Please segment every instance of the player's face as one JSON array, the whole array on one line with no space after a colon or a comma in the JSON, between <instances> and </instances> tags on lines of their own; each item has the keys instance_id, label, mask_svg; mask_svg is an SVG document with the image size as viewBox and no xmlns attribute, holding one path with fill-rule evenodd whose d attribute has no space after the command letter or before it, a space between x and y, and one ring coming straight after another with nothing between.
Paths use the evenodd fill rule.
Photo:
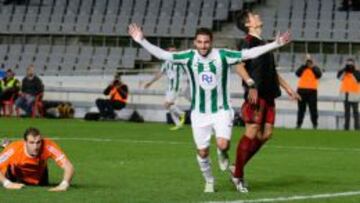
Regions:
<instances>
[{"instance_id":1,"label":"player's face","mask_svg":"<svg viewBox=\"0 0 360 203\"><path fill-rule=\"evenodd\" d=\"M307 67L313 67L313 62L311 61L307 61L306 64Z\"/></svg>"},{"instance_id":2,"label":"player's face","mask_svg":"<svg viewBox=\"0 0 360 203\"><path fill-rule=\"evenodd\" d=\"M254 13L249 13L248 19L248 23L249 27L256 28L262 27L263 23L259 15L260 14Z\"/></svg>"},{"instance_id":3,"label":"player's face","mask_svg":"<svg viewBox=\"0 0 360 203\"><path fill-rule=\"evenodd\" d=\"M201 55L205 57L210 51L212 47L212 41L209 35L202 34L198 34L195 39L194 41L194 45L195 47L199 53Z\"/></svg>"},{"instance_id":4,"label":"player's face","mask_svg":"<svg viewBox=\"0 0 360 203\"><path fill-rule=\"evenodd\" d=\"M6 71L6 78L8 78L8 79L13 77L13 73L8 71L7 73Z\"/></svg>"},{"instance_id":5,"label":"player's face","mask_svg":"<svg viewBox=\"0 0 360 203\"><path fill-rule=\"evenodd\" d=\"M27 138L26 143L26 147L27 151L30 156L35 157L39 155L42 143L42 137L38 135L39 136L28 135Z\"/></svg>"},{"instance_id":6,"label":"player's face","mask_svg":"<svg viewBox=\"0 0 360 203\"><path fill-rule=\"evenodd\" d=\"M35 67L32 66L28 67L27 72L27 76L32 77L34 74L34 68Z\"/></svg>"}]
</instances>

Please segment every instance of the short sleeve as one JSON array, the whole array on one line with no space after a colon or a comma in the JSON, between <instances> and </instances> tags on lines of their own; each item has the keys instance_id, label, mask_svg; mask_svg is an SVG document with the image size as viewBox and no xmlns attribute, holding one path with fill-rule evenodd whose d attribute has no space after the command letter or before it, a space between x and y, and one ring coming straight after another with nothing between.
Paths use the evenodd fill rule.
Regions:
<instances>
[{"instance_id":1,"label":"short sleeve","mask_svg":"<svg viewBox=\"0 0 360 203\"><path fill-rule=\"evenodd\" d=\"M241 62L242 58L242 52L240 51L225 49L221 49L220 52L221 57L225 59L227 64L231 65Z\"/></svg>"},{"instance_id":2,"label":"short sleeve","mask_svg":"<svg viewBox=\"0 0 360 203\"><path fill-rule=\"evenodd\" d=\"M185 51L179 52L175 52L172 54L173 58L172 62L175 63L185 64L190 60L192 59L194 55L194 51L192 50L187 50Z\"/></svg>"},{"instance_id":3,"label":"short sleeve","mask_svg":"<svg viewBox=\"0 0 360 203\"><path fill-rule=\"evenodd\" d=\"M45 140L45 151L47 156L54 160L59 167L63 167L63 165L67 159L66 155L65 155L61 149L56 143L51 140Z\"/></svg>"},{"instance_id":4,"label":"short sleeve","mask_svg":"<svg viewBox=\"0 0 360 203\"><path fill-rule=\"evenodd\" d=\"M9 164L10 164L12 159L14 156L16 149L16 147L15 146L11 144L3 150L0 154L0 171L3 173L5 173Z\"/></svg>"}]
</instances>

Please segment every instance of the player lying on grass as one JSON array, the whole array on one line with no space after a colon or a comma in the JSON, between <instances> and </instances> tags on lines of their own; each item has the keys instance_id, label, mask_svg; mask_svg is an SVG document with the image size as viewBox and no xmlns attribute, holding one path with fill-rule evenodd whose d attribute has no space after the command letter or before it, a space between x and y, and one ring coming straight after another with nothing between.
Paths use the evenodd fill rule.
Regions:
<instances>
[{"instance_id":1,"label":"player lying on grass","mask_svg":"<svg viewBox=\"0 0 360 203\"><path fill-rule=\"evenodd\" d=\"M212 31L206 28L199 28L196 32L193 43L195 48L180 52L168 52L150 43L146 40L140 27L132 23L129 27L129 33L131 37L153 55L160 59L183 64L191 85L192 98L191 101L191 119L193 135L197 150L197 160L205 180L205 187L204 192L214 192L214 179L211 168L211 162L209 156L209 150L211 135L215 132L217 148L218 148L218 158L220 167L224 172L228 167L228 151L230 143L232 129L233 113L230 103L229 84L228 76L229 77L231 65L238 63L244 60L255 58L263 54L286 44L290 41L290 34L288 32L278 36L274 42L261 46L249 49L245 49L240 51L224 49L212 48L213 38Z\"/></svg>"},{"instance_id":2,"label":"player lying on grass","mask_svg":"<svg viewBox=\"0 0 360 203\"><path fill-rule=\"evenodd\" d=\"M57 186L49 189L49 191L66 191L70 185L70 183L74 173L74 167L54 141L43 138L38 129L34 128L28 128L24 134L24 140L15 141L11 143L3 142L3 146L5 148L0 155L0 180L3 184L4 188L9 189L20 189L24 187L24 185L34 185L45 186L49 185L49 181L47 161L50 158L54 160L58 166L64 170L63 181Z\"/></svg>"}]
</instances>

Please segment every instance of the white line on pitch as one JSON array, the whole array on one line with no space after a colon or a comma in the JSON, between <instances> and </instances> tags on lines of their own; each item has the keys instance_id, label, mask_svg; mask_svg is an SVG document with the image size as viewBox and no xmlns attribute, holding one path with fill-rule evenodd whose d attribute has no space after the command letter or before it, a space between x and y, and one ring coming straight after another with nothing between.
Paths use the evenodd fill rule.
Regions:
<instances>
[{"instance_id":1,"label":"white line on pitch","mask_svg":"<svg viewBox=\"0 0 360 203\"><path fill-rule=\"evenodd\" d=\"M55 137L50 139L59 140L68 140L83 141L104 142L121 142L136 143L140 143L161 144L182 145L192 145L192 143L184 142L169 141L149 140L143 140L123 139L117 139L97 138L82 138L72 137L68 138L58 137ZM345 151L356 152L360 152L360 148L343 148L323 147L316 147L296 146L291 146L271 145L266 145L263 147L270 148L288 149L303 150L307 150L328 151Z\"/></svg>"},{"instance_id":2,"label":"white line on pitch","mask_svg":"<svg viewBox=\"0 0 360 203\"><path fill-rule=\"evenodd\" d=\"M213 201L207 203L253 203L270 202L274 202L293 201L302 200L319 199L332 198L339 197L356 196L360 195L360 191L348 191L350 192L332 193L319 194L311 195L299 195L287 197L264 198L260 199L244 200L224 201Z\"/></svg>"},{"instance_id":3,"label":"white line on pitch","mask_svg":"<svg viewBox=\"0 0 360 203\"><path fill-rule=\"evenodd\" d=\"M161 144L180 145L187 145L191 143L181 142L168 141L154 140L142 140L124 139L116 139L98 138L83 138L71 137L67 138L59 137L52 137L49 139L58 140L64 140L83 141L102 142L123 142L130 143L149 144Z\"/></svg>"},{"instance_id":4,"label":"white line on pitch","mask_svg":"<svg viewBox=\"0 0 360 203\"><path fill-rule=\"evenodd\" d=\"M353 152L356 151L360 152L360 148L342 148L324 147L314 147L296 146L289 146L271 145L265 145L265 147L271 148L288 149L293 149L306 150L310 150L327 151L349 151Z\"/></svg>"},{"instance_id":5,"label":"white line on pitch","mask_svg":"<svg viewBox=\"0 0 360 203\"><path fill-rule=\"evenodd\" d=\"M100 138L91 138L71 137L51 137L49 138L54 140L73 141L80 141L101 142L122 142L129 143L150 144L159 144L180 145L193 145L193 143L191 142L179 142L173 141L151 140L144 140L126 139L122 139ZM360 148L345 148L323 147L317 147L295 146L291 146L271 145L266 145L263 147L268 148L287 149L300 150L304 150L325 151L340 151L345 152L343 151L352 152L360 152ZM10 138L10 140L16 140L18 139Z\"/></svg>"}]
</instances>

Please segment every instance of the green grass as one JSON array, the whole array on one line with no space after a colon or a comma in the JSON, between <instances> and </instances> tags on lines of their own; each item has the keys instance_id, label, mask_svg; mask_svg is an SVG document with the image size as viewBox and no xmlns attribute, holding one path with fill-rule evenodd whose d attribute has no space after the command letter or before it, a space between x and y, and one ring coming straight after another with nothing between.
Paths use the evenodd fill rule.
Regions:
<instances>
[{"instance_id":1,"label":"green grass","mask_svg":"<svg viewBox=\"0 0 360 203\"><path fill-rule=\"evenodd\" d=\"M62 193L53 193L47 192L47 188L39 187L27 187L20 191L8 191L0 188L0 202L97 202L196 202L241 200L282 197L353 191L360 191L360 133L339 131L275 129L273 139L254 158L245 169L251 192L246 195L237 193L229 180L229 175L218 170L214 148L212 148L213 171L216 178L216 194L203 194L203 181L195 157L195 149L192 138L190 127L174 132L168 130L168 125L153 123L142 124L119 122L85 122L81 120L6 119L0 118L0 137L21 138L24 129L30 126L38 127L47 137L74 138L83 138L85 140L57 140L75 166L76 172L72 185L68 192ZM360 196L348 196L324 199L304 200L298 202L360 202ZM62 172L51 160L50 169L50 179L52 183L58 183L62 176ZM244 129L240 128L234 128L230 156L234 160L236 144ZM92 141L84 138L110 139L102 142Z\"/></svg>"}]
</instances>

